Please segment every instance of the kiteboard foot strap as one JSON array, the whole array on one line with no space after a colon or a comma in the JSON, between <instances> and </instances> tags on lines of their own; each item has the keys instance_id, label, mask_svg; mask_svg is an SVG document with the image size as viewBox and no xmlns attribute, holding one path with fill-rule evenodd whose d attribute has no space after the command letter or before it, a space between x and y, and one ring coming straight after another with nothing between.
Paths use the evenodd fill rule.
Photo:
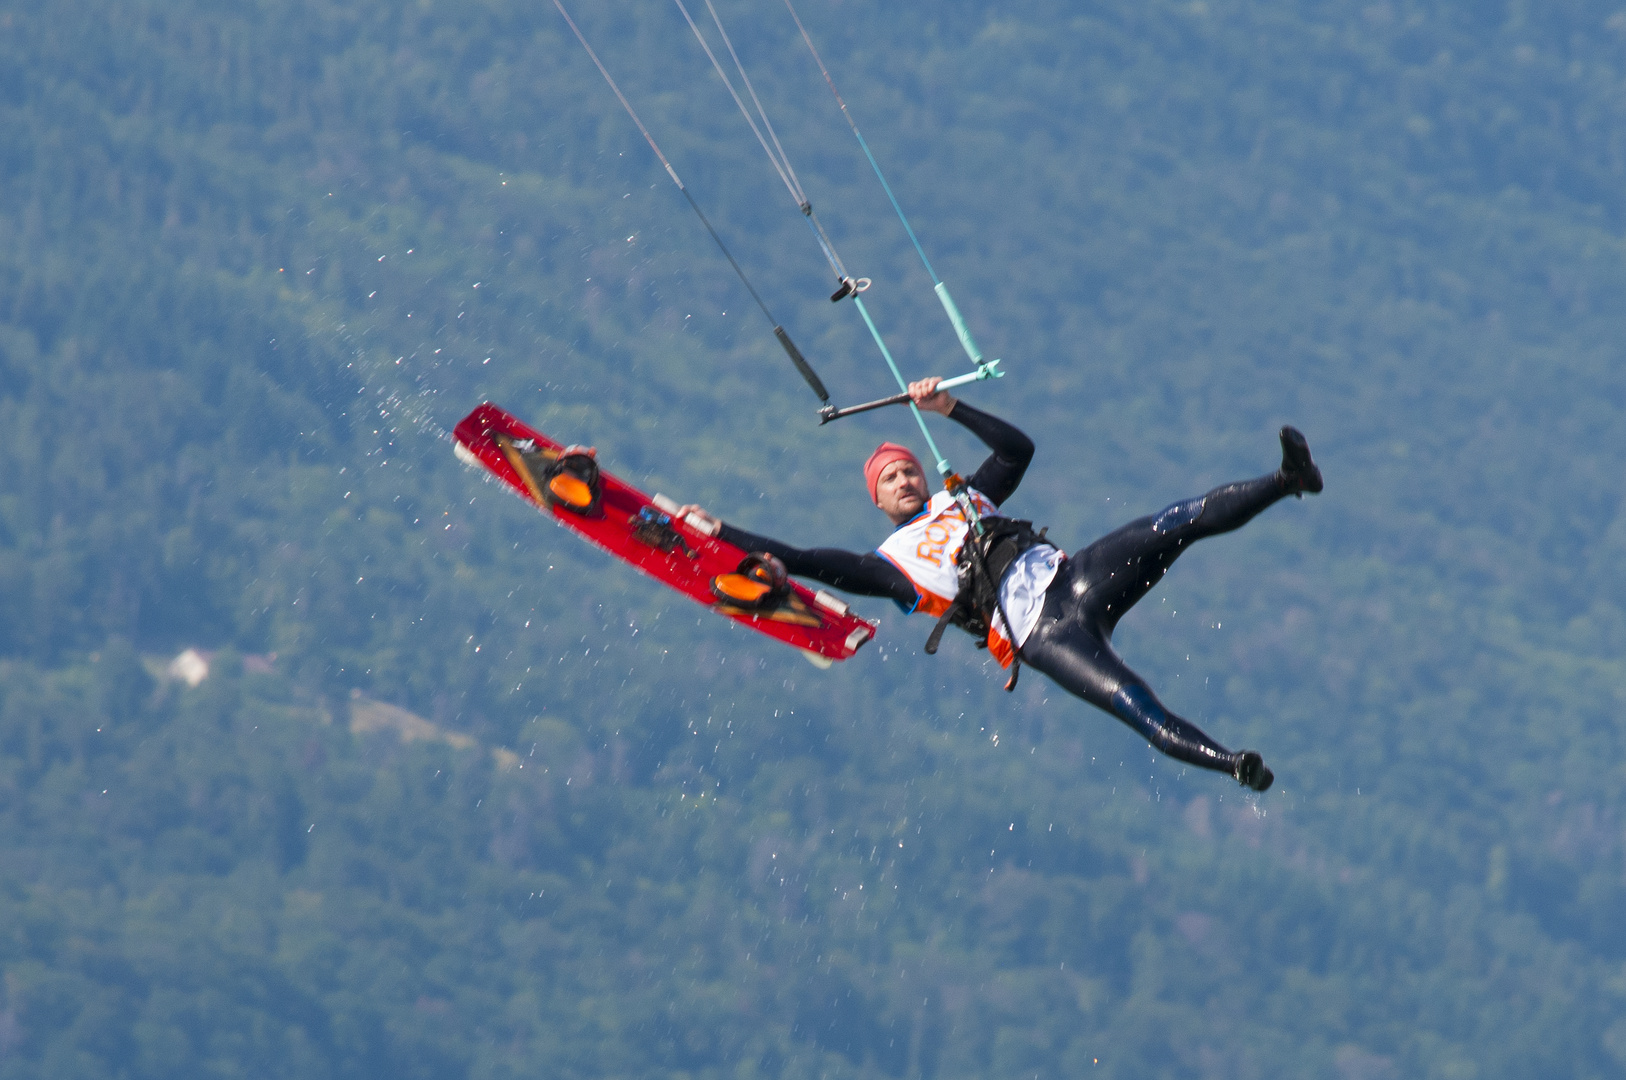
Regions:
<instances>
[{"instance_id":1,"label":"kiteboard foot strap","mask_svg":"<svg viewBox=\"0 0 1626 1080\"><path fill-rule=\"evenodd\" d=\"M570 446L564 448L544 473L541 493L544 500L550 507L561 508L582 516L595 516L599 511L602 498L602 483L595 449L591 447Z\"/></svg>"},{"instance_id":2,"label":"kiteboard foot strap","mask_svg":"<svg viewBox=\"0 0 1626 1080\"><path fill-rule=\"evenodd\" d=\"M734 572L715 575L710 584L711 593L720 601L728 605L750 611L758 611L772 608L781 602L790 591L788 572L782 561L771 554L758 552L747 555Z\"/></svg>"}]
</instances>

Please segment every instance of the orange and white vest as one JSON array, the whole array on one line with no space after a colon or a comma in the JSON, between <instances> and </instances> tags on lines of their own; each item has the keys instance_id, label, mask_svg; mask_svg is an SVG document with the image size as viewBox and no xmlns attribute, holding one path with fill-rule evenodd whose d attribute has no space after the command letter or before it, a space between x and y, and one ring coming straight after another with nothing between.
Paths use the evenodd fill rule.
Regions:
<instances>
[{"instance_id":1,"label":"orange and white vest","mask_svg":"<svg viewBox=\"0 0 1626 1080\"><path fill-rule=\"evenodd\" d=\"M938 617L947 609L960 588L955 560L969 530L962 511L948 491L936 492L918 515L899 526L876 551L904 573L917 592L915 610ZM1016 647L1020 647L1038 621L1045 591L1053 580L1065 555L1049 544L1039 544L1025 551L1010 567L1001 583L1001 602L1014 627ZM989 637L989 650L1004 667L1010 665L1014 652L1003 622L996 613ZM985 517L998 516L998 508L974 488L968 493L979 513Z\"/></svg>"}]
</instances>

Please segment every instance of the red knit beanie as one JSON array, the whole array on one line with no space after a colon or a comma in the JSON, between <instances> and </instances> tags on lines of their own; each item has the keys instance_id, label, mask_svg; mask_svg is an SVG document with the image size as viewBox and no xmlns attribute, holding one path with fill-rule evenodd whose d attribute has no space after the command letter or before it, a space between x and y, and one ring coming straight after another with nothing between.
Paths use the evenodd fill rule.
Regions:
<instances>
[{"instance_id":1,"label":"red knit beanie","mask_svg":"<svg viewBox=\"0 0 1626 1080\"><path fill-rule=\"evenodd\" d=\"M906 459L913 462L922 475L925 471L916 455L906 447L890 442L883 442L872 454L864 465L864 475L867 487L873 501L877 500L877 490L880 476L885 467L893 462Z\"/></svg>"}]
</instances>

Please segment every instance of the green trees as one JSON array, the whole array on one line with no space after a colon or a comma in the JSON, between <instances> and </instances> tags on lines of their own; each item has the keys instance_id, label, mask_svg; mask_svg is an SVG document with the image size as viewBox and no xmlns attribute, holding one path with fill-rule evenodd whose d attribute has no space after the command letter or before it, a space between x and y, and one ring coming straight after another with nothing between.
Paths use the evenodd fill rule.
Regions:
<instances>
[{"instance_id":1,"label":"green trees","mask_svg":"<svg viewBox=\"0 0 1626 1080\"><path fill-rule=\"evenodd\" d=\"M599 450L622 474L767 533L859 548L878 539L853 477L868 448L900 431L885 413L815 429L805 391L545 5L86 4L53 0L0 11L0 1076L496 1076L1609 1075L1626 1061L1621 804L1620 409L1619 15L1603 6L1156 4L804 11L945 278L1009 379L973 393L1035 435L1041 453L1012 509L1072 544L1214 482L1270 467L1275 424L1308 430L1330 489L1192 552L1118 632L1122 651L1179 708L1230 744L1261 747L1281 781L1258 801L1157 758L1114 722L1030 679L1007 698L961 642L920 657L925 630L887 610L877 645L827 674L664 595L453 464L443 432L484 397ZM837 397L858 401L886 389L861 329L828 296L814 250L670 12L609 6L576 13ZM723 10L805 181L908 371L939 371L958 350L788 25L746 8ZM473 744L350 732L352 700L390 702ZM188 690L156 673L183 646L216 650L210 679Z\"/></svg>"}]
</instances>

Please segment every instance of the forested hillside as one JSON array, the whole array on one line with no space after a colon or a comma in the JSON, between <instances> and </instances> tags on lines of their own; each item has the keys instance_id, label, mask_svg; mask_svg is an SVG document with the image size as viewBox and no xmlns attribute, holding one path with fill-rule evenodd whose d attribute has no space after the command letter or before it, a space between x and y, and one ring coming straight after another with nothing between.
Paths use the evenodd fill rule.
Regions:
<instances>
[{"instance_id":1,"label":"forested hillside","mask_svg":"<svg viewBox=\"0 0 1626 1080\"><path fill-rule=\"evenodd\" d=\"M1262 797L1181 767L1030 672L1013 695L963 636L923 656L929 622L865 601L879 640L830 672L675 597L571 537L454 460L445 432L487 398L564 440L591 443L618 474L754 529L805 543L873 547L887 524L865 500L858 466L877 441L912 437L895 409L818 427L808 389L551 4L281 0L9 0L0 19L0 1077L1301 1077L1604 1077L1626 1073L1625 464L1626 14L1603 2L1270 3L1258 0L861 4L807 0L802 16L981 345L1012 374L963 393L1032 434L1040 452L1010 509L1075 548L1128 518L1275 465L1280 423L1307 431L1329 487L1191 552L1118 630L1119 647L1170 703L1227 744L1262 749L1279 782ZM850 304L835 305L819 251L673 6L606 0L573 13L763 294L843 403L887 393L888 375ZM957 373L966 364L913 250L781 5L718 2L787 150L908 374ZM186 647L211 654L209 678L191 687L164 669ZM955 464L973 469L980 448L940 424Z\"/></svg>"}]
</instances>

